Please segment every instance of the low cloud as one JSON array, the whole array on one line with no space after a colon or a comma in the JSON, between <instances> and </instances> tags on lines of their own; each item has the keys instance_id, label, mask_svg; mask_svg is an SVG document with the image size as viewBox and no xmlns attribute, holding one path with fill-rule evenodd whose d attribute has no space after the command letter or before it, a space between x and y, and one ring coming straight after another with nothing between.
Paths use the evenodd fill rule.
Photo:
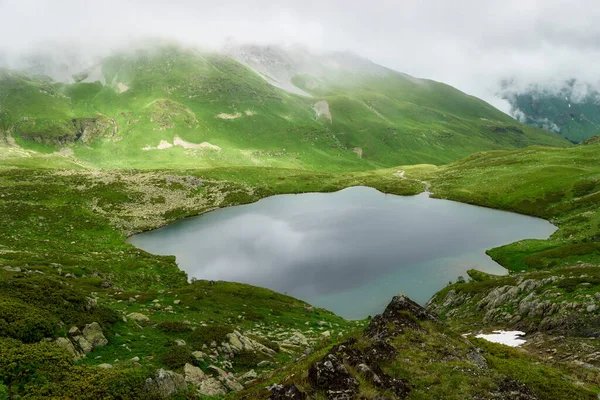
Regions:
<instances>
[{"instance_id":1,"label":"low cloud","mask_svg":"<svg viewBox=\"0 0 600 400\"><path fill-rule=\"evenodd\" d=\"M88 60L106 53L111 49L149 38L169 38L188 44L209 47L219 47L230 38L240 41L259 43L299 43L317 50L351 50L381 64L412 75L446 82L468 93L481 97L505 111L509 108L508 103L498 98L501 80L512 79L522 87L533 84L552 86L552 82L564 82L573 78L595 89L599 80L596 68L600 60L600 2L589 0L492 0L488 1L460 0L449 2L441 0L403 1L375 0L367 2L355 0L331 0L326 2L313 0L254 1L250 2L235 0L218 3L199 0L106 0L102 2L83 2L75 0L0 0L0 62L9 63L16 54L25 54L42 49L48 53L83 54Z\"/></svg>"}]
</instances>

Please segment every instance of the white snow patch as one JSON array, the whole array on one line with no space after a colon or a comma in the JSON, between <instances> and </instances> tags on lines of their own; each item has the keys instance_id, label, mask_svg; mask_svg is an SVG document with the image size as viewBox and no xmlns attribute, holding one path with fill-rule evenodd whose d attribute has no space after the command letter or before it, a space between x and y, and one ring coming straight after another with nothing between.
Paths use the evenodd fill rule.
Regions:
<instances>
[{"instance_id":1,"label":"white snow patch","mask_svg":"<svg viewBox=\"0 0 600 400\"><path fill-rule=\"evenodd\" d=\"M175 137L172 144L165 140L161 140L157 147L147 146L141 149L144 151L159 150L163 150L171 148L175 146L179 146L185 149L197 149L206 150L221 151L220 147L207 142L203 142L199 144L191 143L184 140L178 137Z\"/></svg>"},{"instance_id":2,"label":"white snow patch","mask_svg":"<svg viewBox=\"0 0 600 400\"><path fill-rule=\"evenodd\" d=\"M234 114L221 113L217 115L217 118L229 120L240 118L242 115L242 114L238 112Z\"/></svg>"},{"instance_id":3,"label":"white snow patch","mask_svg":"<svg viewBox=\"0 0 600 400\"><path fill-rule=\"evenodd\" d=\"M491 342L503 344L512 347L517 347L525 343L527 341L521 337L525 336L525 332L519 331L511 331L497 330L490 334L479 334L475 336L478 338L482 338L486 340Z\"/></svg>"},{"instance_id":4,"label":"white snow patch","mask_svg":"<svg viewBox=\"0 0 600 400\"><path fill-rule=\"evenodd\" d=\"M166 141L162 140L161 140L158 146L157 147L158 150L161 150L171 148L173 145Z\"/></svg>"},{"instance_id":5,"label":"white snow patch","mask_svg":"<svg viewBox=\"0 0 600 400\"><path fill-rule=\"evenodd\" d=\"M158 145L159 146L154 147L150 146L147 146L141 149L144 151L157 150L162 150L167 149L173 147L173 145L167 141L163 140L161 140Z\"/></svg>"},{"instance_id":6,"label":"white snow patch","mask_svg":"<svg viewBox=\"0 0 600 400\"><path fill-rule=\"evenodd\" d=\"M185 141L178 137L175 137L173 143L175 146L179 146L184 148L185 149L205 149L217 151L219 151L222 149L218 146L214 145L207 142L203 142L199 144L192 143Z\"/></svg>"}]
</instances>

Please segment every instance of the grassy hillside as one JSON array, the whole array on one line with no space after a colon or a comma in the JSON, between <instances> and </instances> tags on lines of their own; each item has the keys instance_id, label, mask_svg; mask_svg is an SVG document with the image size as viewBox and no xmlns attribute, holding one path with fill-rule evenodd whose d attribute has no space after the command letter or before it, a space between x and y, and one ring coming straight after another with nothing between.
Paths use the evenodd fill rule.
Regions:
<instances>
[{"instance_id":1,"label":"grassy hillside","mask_svg":"<svg viewBox=\"0 0 600 400\"><path fill-rule=\"evenodd\" d=\"M161 396L144 382L162 368L186 375L195 366L226 393L244 398L267 398L266 386L275 383L295 384L304 391L313 392L305 377L306 369L342 341L358 337L365 322L350 322L291 298L251 286L218 282L186 282L185 274L178 270L173 258L150 255L124 243L127 234L164 225L170 221L218 207L249 202L272 194L335 190L354 185L370 185L389 193L413 194L423 190L422 178L431 181L436 196L548 217L561 228L548 241L526 241L490 251L491 255L512 271L531 271L499 279L472 272L475 282L453 284L435 297L444 303L451 290L472 296L463 303L454 303L455 314L444 308L436 308L453 329L426 323L427 336L419 328L397 337L392 344L399 354L410 354L410 361L395 359L380 365L387 375L410 382L410 398L432 398L432 393L444 393L451 398L505 390L504 379L512 379L520 390L550 399L561 393L570 398L590 398L598 386L597 375L589 369L600 364L594 343L577 338L589 330L598 312L587 307L594 304L598 285L598 208L593 196L598 192L598 143L566 149L540 148L477 154L447 166L406 166L406 180L394 175L398 168L354 173L335 173L256 167L233 167L197 170L166 170L144 171L67 169L60 156L7 159L0 170L2 220L0 224L0 271L2 286L0 300L1 372L0 392L38 397L70 396L79 398ZM559 303L582 311L555 314L568 324L555 325L547 332L568 335L552 360L544 350L554 345L551 338L533 341L526 354L462 338L456 333L511 326L538 332L542 318L524 316L512 325L505 315L515 316L514 305L506 306L493 318L472 310L493 288L516 286L527 280L539 281L539 294L563 293ZM76 332L97 321L108 343L94 348L83 359ZM272 349L228 353L234 332ZM364 378L359 378L361 394L367 396L389 393ZM470 354L477 346L489 368L481 373ZM58 169L23 167L22 160L51 162ZM191 384L178 392L180 397L195 398L197 389ZM75 343L73 355L50 342ZM255 386L244 375L252 369L259 375ZM583 366L572 361L573 354L586 362ZM247 389L239 393L235 382L243 384ZM226 370L226 377L209 365ZM290 364L299 355L303 362Z\"/></svg>"},{"instance_id":2,"label":"grassy hillside","mask_svg":"<svg viewBox=\"0 0 600 400\"><path fill-rule=\"evenodd\" d=\"M210 170L137 172L34 169L2 166L0 170L2 220L0 224L0 396L4 392L39 398L57 396L77 398L156 398L142 390L145 382L159 367L181 372L185 363L194 364L210 374L209 365L215 365L239 376L251 369L265 374L280 365L288 363L311 343L320 342L326 329L333 338L356 328L356 324L292 298L259 288L233 283L200 281L189 284L172 257L154 256L125 243L126 236L137 231L155 228L175 219L220 207L253 201L272 194L311 191L327 191L360 184L371 184L384 190L402 194L418 193L422 186L414 181L399 181L390 171L353 174L333 174L259 168L226 168ZM85 358L81 358L84 345L76 343L70 355L52 342L56 340L77 341L79 336L70 332L72 327L80 330L94 322L99 324L108 343L94 348ZM234 331L276 350L270 354L222 350L222 345ZM105 369L97 366L109 364L115 368ZM220 348L211 347L213 340ZM141 321L135 313L145 316Z\"/></svg>"},{"instance_id":3,"label":"grassy hillside","mask_svg":"<svg viewBox=\"0 0 600 400\"><path fill-rule=\"evenodd\" d=\"M434 196L542 217L551 221L560 228L548 241L524 241L489 251L491 256L511 271L519 271L571 265L576 260L600 264L600 254L598 244L600 237L600 214L598 207L600 188L600 148L597 143L564 149L533 148L517 151L480 153L439 169L432 181Z\"/></svg>"},{"instance_id":4,"label":"grassy hillside","mask_svg":"<svg viewBox=\"0 0 600 400\"><path fill-rule=\"evenodd\" d=\"M491 207L540 216L550 220L560 228L547 240L526 240L487 251L490 256L509 270L511 275L504 277L491 276L474 270L469 272L472 281L455 283L436 294L429 304L429 308L445 318L450 325L461 332L471 332L483 329L520 329L532 335L525 348L529 352L540 355L545 359L590 365L594 372L600 363L600 347L595 339L600 333L600 271L598 267L600 263L600 145L590 140L589 144L566 149L533 148L517 151L492 152L477 154L439 169L432 175L433 187L436 196Z\"/></svg>"},{"instance_id":5,"label":"grassy hillside","mask_svg":"<svg viewBox=\"0 0 600 400\"><path fill-rule=\"evenodd\" d=\"M93 71L80 73L71 84L2 70L0 80L0 399L11 398L275 398L335 398L335 391L347 391L351 398L449 398L594 399L599 391L600 346L594 338L600 336L600 208L600 145L596 139L574 147L557 135L522 125L483 102L437 82L418 80L348 56L335 56L315 69L267 69L223 55L164 47L110 57ZM349 186L368 185L387 193L410 195L423 191L427 180L434 196L549 218L560 229L548 240L524 241L488 251L511 274L500 278L471 270L471 281L461 280L439 292L429 304L447 323L402 297L395 298L389 311L371 321L349 321L295 299L264 289L230 282L189 281L171 257L150 255L124 242L129 235L217 208L247 203L275 194L338 190ZM460 334L509 327L523 329L532 335L523 352L464 337ZM309 97L291 93L269 83L257 73L291 81ZM317 369L327 371L324 357L337 357L333 375L319 378ZM565 147L523 147L533 144Z\"/></svg>"},{"instance_id":6,"label":"grassy hillside","mask_svg":"<svg viewBox=\"0 0 600 400\"><path fill-rule=\"evenodd\" d=\"M336 170L363 170L405 164L426 163L443 164L482 150L518 148L533 144L569 145L557 135L520 124L484 102L438 82L420 80L387 70L384 75L352 70L327 70L318 76L294 75L293 81L314 97L296 95L271 85L256 72L228 56L168 46L111 56L100 65L103 84L94 75L80 74L74 83L67 84L7 71L0 72L0 136L26 149L49 153L67 147L80 162L106 167L129 168L243 166L265 166Z\"/></svg>"},{"instance_id":7,"label":"grassy hillside","mask_svg":"<svg viewBox=\"0 0 600 400\"><path fill-rule=\"evenodd\" d=\"M396 296L382 315L374 317L363 331L354 332L339 345L324 344L313 354L279 371L272 377L261 380L235 397L242 399L258 399L277 398L276 394L295 393L297 397L279 397L321 399L345 398L442 399L595 399L598 388L598 375L574 370L563 364L551 365L539 357L528 355L521 351L470 336L464 337L450 329L437 318L402 296Z\"/></svg>"}]
</instances>

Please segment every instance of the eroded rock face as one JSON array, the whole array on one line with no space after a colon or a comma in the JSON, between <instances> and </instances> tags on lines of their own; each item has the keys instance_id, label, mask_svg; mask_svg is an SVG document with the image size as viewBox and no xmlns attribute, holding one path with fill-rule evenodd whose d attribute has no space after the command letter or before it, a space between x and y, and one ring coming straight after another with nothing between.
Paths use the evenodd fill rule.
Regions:
<instances>
[{"instance_id":1,"label":"eroded rock face","mask_svg":"<svg viewBox=\"0 0 600 400\"><path fill-rule=\"evenodd\" d=\"M421 330L423 329L417 321L430 321L442 323L438 316L428 311L404 295L401 294L394 297L388 305L383 313L374 317L369 324L365 331L366 336L373 339L380 340L403 333L405 328L417 329Z\"/></svg>"},{"instance_id":2,"label":"eroded rock face","mask_svg":"<svg viewBox=\"0 0 600 400\"><path fill-rule=\"evenodd\" d=\"M164 397L170 396L180 390L186 389L187 385L183 376L172 371L168 371L163 369L159 369L153 378L147 378L144 388L147 392Z\"/></svg>"},{"instance_id":3,"label":"eroded rock face","mask_svg":"<svg viewBox=\"0 0 600 400\"><path fill-rule=\"evenodd\" d=\"M312 364L308 373L308 378L311 385L317 389L324 390L327 394L328 398L333 399L352 399L358 392L359 381L348 372L341 359L330 353L320 360Z\"/></svg>"}]
</instances>

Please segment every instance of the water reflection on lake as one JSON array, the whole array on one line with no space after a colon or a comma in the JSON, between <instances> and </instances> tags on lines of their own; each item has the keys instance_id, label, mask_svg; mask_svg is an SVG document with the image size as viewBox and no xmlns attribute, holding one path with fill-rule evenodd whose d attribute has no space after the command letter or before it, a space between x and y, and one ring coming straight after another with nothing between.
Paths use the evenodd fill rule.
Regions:
<instances>
[{"instance_id":1,"label":"water reflection on lake","mask_svg":"<svg viewBox=\"0 0 600 400\"><path fill-rule=\"evenodd\" d=\"M222 209L174 223L166 227L131 237L129 242L151 253L176 256L178 264L190 277L241 282L265 287L299 298L317 306L326 308L346 318L356 319L380 313L394 294L402 292L423 305L436 291L473 268L500 275L507 272L487 256L484 250L528 238L546 239L557 228L541 219L444 200L432 199L425 194L408 197L383 194L371 188L355 187L333 193L318 193L273 196L252 204Z\"/></svg>"}]
</instances>

